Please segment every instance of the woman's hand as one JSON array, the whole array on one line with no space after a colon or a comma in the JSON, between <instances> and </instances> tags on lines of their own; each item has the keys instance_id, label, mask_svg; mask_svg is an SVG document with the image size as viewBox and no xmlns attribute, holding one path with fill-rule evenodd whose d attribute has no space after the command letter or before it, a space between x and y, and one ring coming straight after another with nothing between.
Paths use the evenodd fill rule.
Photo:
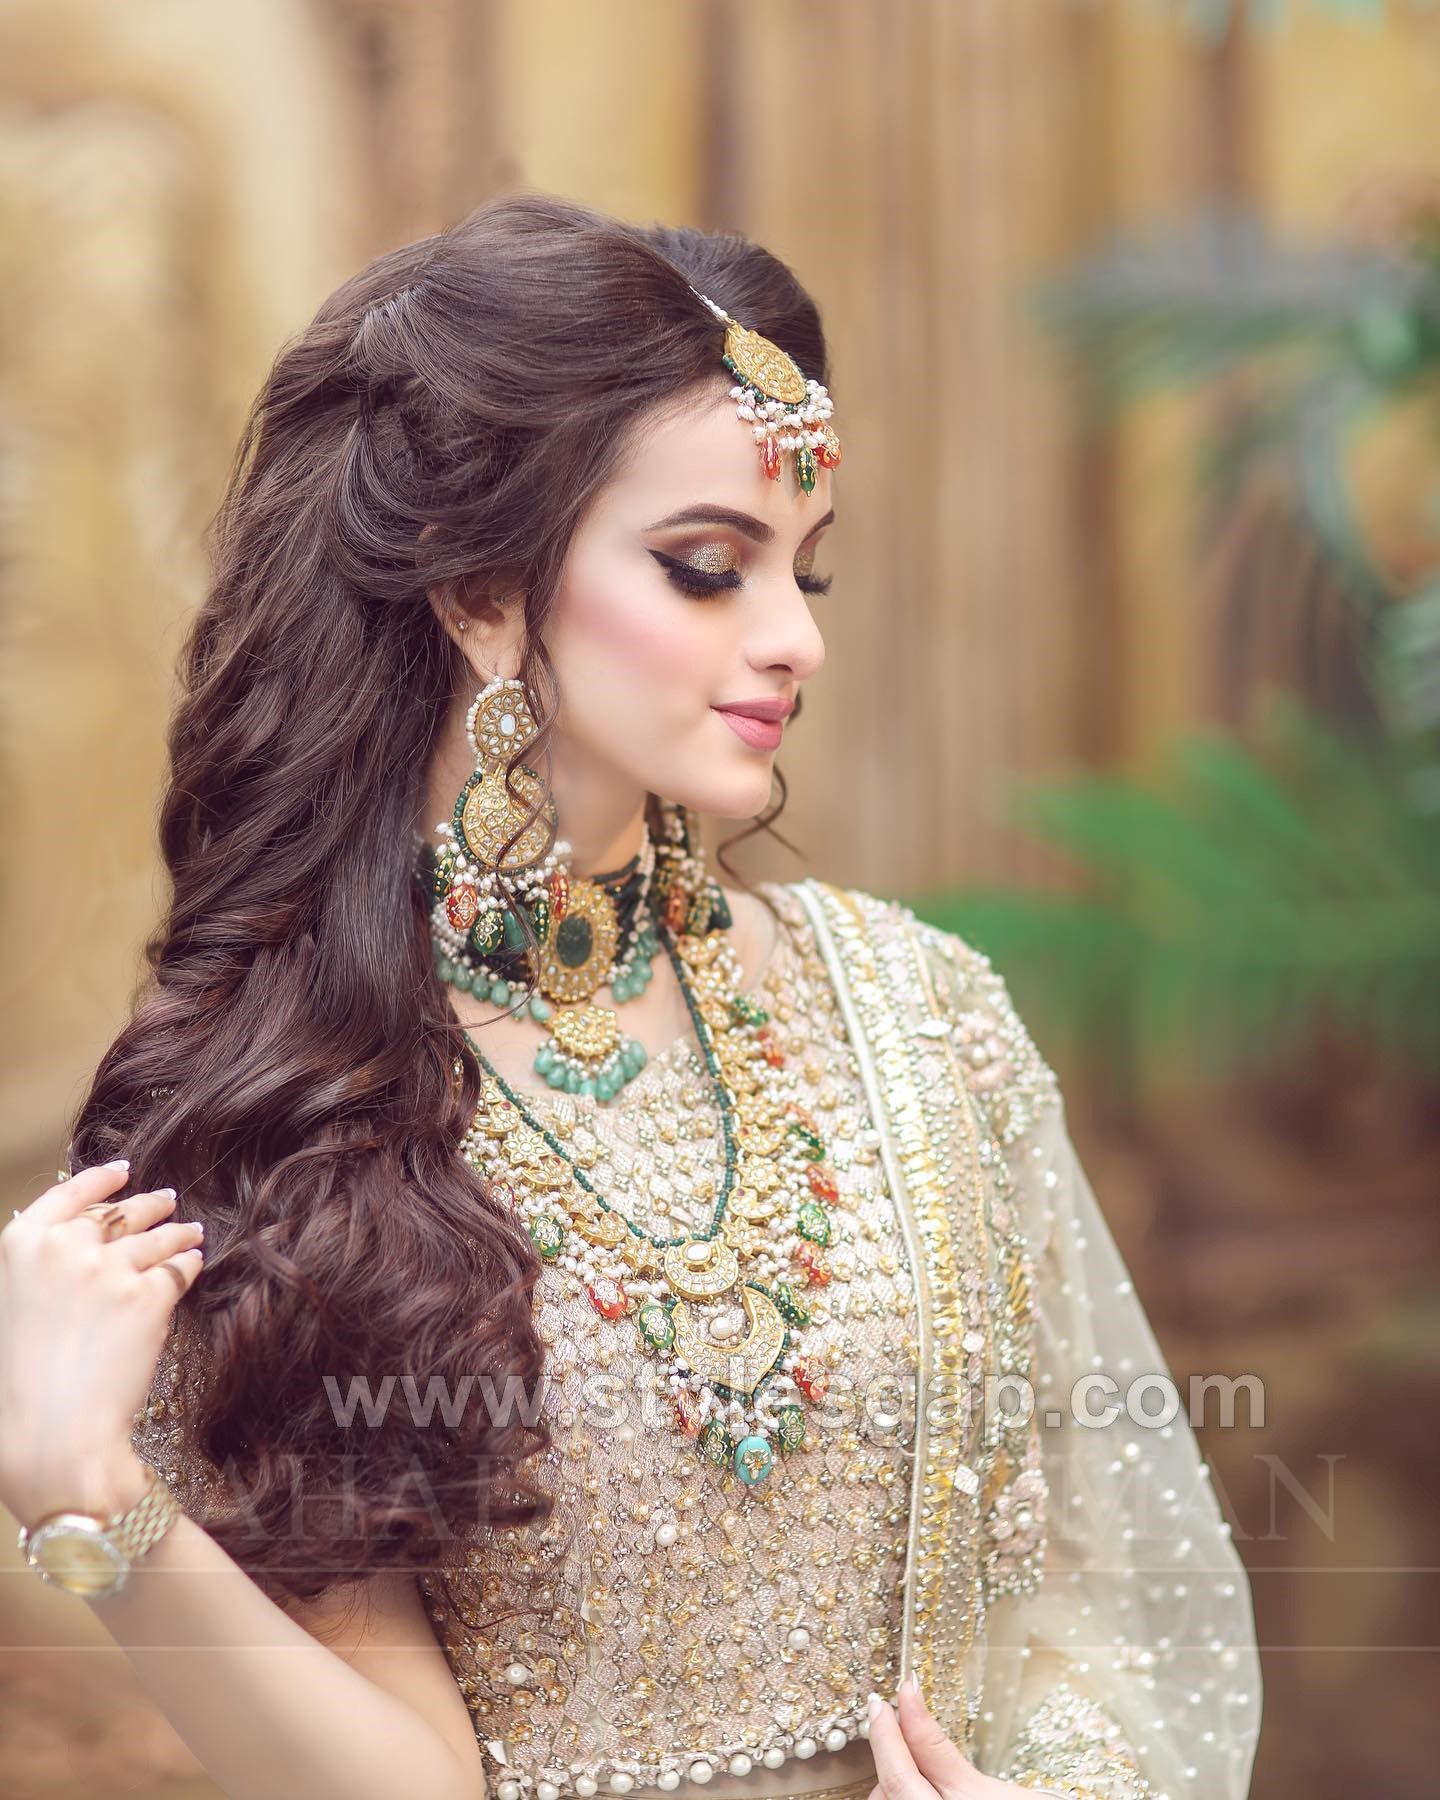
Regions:
<instances>
[{"instance_id":1,"label":"woman's hand","mask_svg":"<svg viewBox=\"0 0 1440 1800\"><path fill-rule=\"evenodd\" d=\"M173 1309L201 1271L200 1225L165 1221L177 1202L172 1188L113 1199L128 1179L128 1165L110 1163L83 1171L47 1189L0 1230L0 1501L26 1526L61 1508L107 1514L134 1503L150 1480L131 1443L132 1418L146 1400Z\"/></svg>"},{"instance_id":2,"label":"woman's hand","mask_svg":"<svg viewBox=\"0 0 1440 1800\"><path fill-rule=\"evenodd\" d=\"M966 1800L1038 1800L1046 1791L1023 1788L980 1773L939 1726L923 1700L914 1676L898 1689L896 1710L872 1693L869 1705L869 1740L879 1780L869 1800Z\"/></svg>"}]
</instances>

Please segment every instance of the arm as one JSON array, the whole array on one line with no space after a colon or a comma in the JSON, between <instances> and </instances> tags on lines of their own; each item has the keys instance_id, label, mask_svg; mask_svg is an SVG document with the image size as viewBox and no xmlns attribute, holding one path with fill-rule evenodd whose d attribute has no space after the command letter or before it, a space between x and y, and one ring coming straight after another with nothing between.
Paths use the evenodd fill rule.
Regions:
<instances>
[{"instance_id":1,"label":"arm","mask_svg":"<svg viewBox=\"0 0 1440 1800\"><path fill-rule=\"evenodd\" d=\"M274 1602L193 1518L183 1514L137 1563L119 1591L87 1601L134 1666L140 1681L216 1782L234 1800L388 1800L419 1793L431 1800L483 1800L483 1762L464 1706L410 1576L378 1573L357 1592L286 1610ZM207 1475L204 1459L191 1452L170 1405L176 1390L175 1340L164 1335L177 1303L176 1272L189 1284L201 1276L195 1226L165 1221L175 1202L171 1191L134 1195L113 1204L127 1229L108 1239L85 1211L123 1186L124 1169L108 1165L61 1180L0 1231L0 1500L25 1525L63 1508L109 1515L133 1506L149 1483L148 1450L184 1498L199 1497ZM127 1442L124 1425L149 1383L150 1401Z\"/></svg>"},{"instance_id":2,"label":"arm","mask_svg":"<svg viewBox=\"0 0 1440 1800\"><path fill-rule=\"evenodd\" d=\"M413 1578L381 1574L357 1591L282 1610L194 1521L183 1515L134 1570L120 1594L90 1604L134 1667L141 1683L218 1786L233 1800L388 1800L419 1793L431 1800L484 1800L483 1766L468 1713L435 1638ZM143 1469L139 1462L125 1504L144 1488Z\"/></svg>"},{"instance_id":3,"label":"arm","mask_svg":"<svg viewBox=\"0 0 1440 1800\"><path fill-rule=\"evenodd\" d=\"M187 1511L115 1598L94 1603L97 1615L128 1655L142 1683L213 1779L235 1800L383 1796L419 1793L447 1800L483 1800L483 1764L467 1709L429 1623L415 1580L391 1571L310 1602L273 1603L197 1522L219 1474L191 1439L188 1416L191 1390L209 1377L202 1347L180 1335L178 1314L157 1363L145 1409L134 1417L131 1442L140 1462L164 1471Z\"/></svg>"}]
</instances>

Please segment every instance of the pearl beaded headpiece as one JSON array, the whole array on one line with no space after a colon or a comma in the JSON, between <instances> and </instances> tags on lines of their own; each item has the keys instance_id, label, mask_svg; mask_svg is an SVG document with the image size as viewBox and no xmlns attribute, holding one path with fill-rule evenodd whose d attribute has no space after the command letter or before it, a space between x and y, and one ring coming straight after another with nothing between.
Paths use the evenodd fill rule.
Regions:
<instances>
[{"instance_id":1,"label":"pearl beaded headpiece","mask_svg":"<svg viewBox=\"0 0 1440 1800\"><path fill-rule=\"evenodd\" d=\"M806 378L792 358L770 339L745 327L692 285L692 291L726 327L723 363L738 378L730 390L740 421L749 425L759 447L765 474L773 479L779 476L783 452L793 452L798 484L807 495L814 489L818 466L835 469L841 461L841 442L829 422L834 408L825 385Z\"/></svg>"}]
</instances>

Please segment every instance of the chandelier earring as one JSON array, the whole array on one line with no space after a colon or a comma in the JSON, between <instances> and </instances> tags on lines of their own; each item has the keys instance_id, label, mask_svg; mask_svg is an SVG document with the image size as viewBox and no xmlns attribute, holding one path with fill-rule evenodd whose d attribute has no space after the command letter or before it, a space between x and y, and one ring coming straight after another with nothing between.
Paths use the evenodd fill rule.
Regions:
<instances>
[{"instance_id":1,"label":"chandelier earring","mask_svg":"<svg viewBox=\"0 0 1440 1800\"><path fill-rule=\"evenodd\" d=\"M556 837L557 815L542 776L527 764L509 765L539 735L528 693L521 681L496 677L481 690L467 711L466 732L475 749L475 767L457 799L451 818L437 824L438 852L421 842L426 862L425 877L432 890L431 930L434 947L468 969L510 937L519 944L524 942L524 930L510 909L512 898L532 911L547 901L551 882L570 846Z\"/></svg>"},{"instance_id":2,"label":"chandelier earring","mask_svg":"<svg viewBox=\"0 0 1440 1800\"><path fill-rule=\"evenodd\" d=\"M465 724L476 751L476 768L455 803L453 817L437 826L438 852L423 844L421 874L431 893L431 937L439 979L505 1008L524 1008L547 1032L533 1066L550 1087L608 1102L639 1073L647 1058L642 1042L625 1034L615 1008L645 992L660 945L649 900L658 858L647 829L638 855L618 871L580 878L568 868L569 842L557 839L554 803L538 773L516 761L539 734L529 695L519 680L496 679L484 688L470 707ZM608 984L613 1005L598 1004L593 997Z\"/></svg>"}]
</instances>

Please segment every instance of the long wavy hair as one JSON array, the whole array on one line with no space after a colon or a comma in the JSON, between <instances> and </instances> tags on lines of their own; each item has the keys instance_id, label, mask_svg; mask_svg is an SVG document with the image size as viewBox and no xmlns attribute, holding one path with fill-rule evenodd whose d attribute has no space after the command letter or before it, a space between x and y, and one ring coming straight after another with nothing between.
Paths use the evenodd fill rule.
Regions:
<instances>
[{"instance_id":1,"label":"long wavy hair","mask_svg":"<svg viewBox=\"0 0 1440 1800\"><path fill-rule=\"evenodd\" d=\"M438 582L462 603L497 575L527 589L523 678L535 693L554 691L541 634L576 525L617 467L636 424L721 376L718 327L688 282L782 345L818 381L829 377L817 309L782 263L739 235L629 226L563 200L528 193L486 204L446 231L383 256L338 289L279 355L249 415L213 532L212 579L183 647L158 836L172 889L129 1020L100 1062L71 1134L72 1169L126 1153L134 1192L167 1183L180 1190L176 1215L205 1221L207 1266L176 1314L184 1367L206 1371L191 1393L185 1427L196 1452L230 1478L206 1498L206 1530L271 1593L304 1599L383 1569L449 1570L470 1532L543 1522L553 1503L529 1462L549 1447L531 1294L541 1266L529 1240L457 1151L478 1101L478 1066L435 974L414 857L427 769L465 667L426 598ZM439 1379L455 1395L466 1376L531 1400L509 1411L469 1406L443 1428L393 1406L374 1429L341 1423L324 1377Z\"/></svg>"}]
</instances>

